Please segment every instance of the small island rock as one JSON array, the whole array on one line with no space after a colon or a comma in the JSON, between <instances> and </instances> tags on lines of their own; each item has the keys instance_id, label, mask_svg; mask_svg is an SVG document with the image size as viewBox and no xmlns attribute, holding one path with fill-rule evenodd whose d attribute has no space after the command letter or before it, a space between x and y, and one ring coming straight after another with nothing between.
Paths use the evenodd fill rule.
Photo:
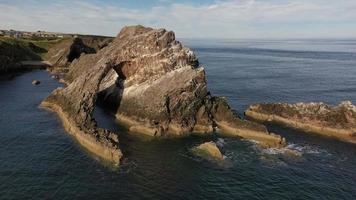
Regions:
<instances>
[{"instance_id":1,"label":"small island rock","mask_svg":"<svg viewBox=\"0 0 356 200\"><path fill-rule=\"evenodd\" d=\"M211 141L202 144L198 146L193 148L193 152L197 155L204 158L209 159L217 160L219 161L224 160L224 157L220 150L215 142Z\"/></svg>"}]
</instances>

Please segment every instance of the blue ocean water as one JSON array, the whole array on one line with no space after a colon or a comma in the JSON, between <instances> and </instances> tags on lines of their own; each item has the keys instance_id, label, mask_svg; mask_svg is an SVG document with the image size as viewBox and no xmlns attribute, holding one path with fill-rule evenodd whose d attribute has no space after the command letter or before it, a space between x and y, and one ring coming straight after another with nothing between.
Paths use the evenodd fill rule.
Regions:
<instances>
[{"instance_id":1,"label":"blue ocean water","mask_svg":"<svg viewBox=\"0 0 356 200\"><path fill-rule=\"evenodd\" d=\"M356 101L356 40L286 40L238 41L215 41L210 43L202 41L188 40L187 42L195 51L202 64L206 69L209 89L215 94L228 97L235 108L242 112L252 103L261 102L320 102L320 101L335 105L344 100L352 100Z\"/></svg>"},{"instance_id":2,"label":"blue ocean water","mask_svg":"<svg viewBox=\"0 0 356 200\"><path fill-rule=\"evenodd\" d=\"M105 164L79 146L63 129L60 122L54 113L38 108L39 103L54 89L60 85L57 81L52 79L46 71L33 71L15 75L14 77L0 77L0 199L225 199L356 199L356 146L315 135L308 134L275 125L268 125L269 130L285 136L288 141L288 148L297 151L301 156L294 156L286 154L281 150L258 148L254 143L238 138L228 138L217 135L207 136L193 136L177 139L154 139L128 133L124 128L117 125L112 117L98 106L95 111L95 116L101 126L118 132L120 136L120 146L125 156L122 165L118 168ZM208 86L213 95L226 96L234 109L241 113L252 103L261 102L278 102L323 101L334 105L343 100L350 100L356 103L356 40L264 40L260 41L238 40L183 40L185 44L193 49L206 70ZM196 157L190 152L190 148L205 141L224 140L228 165L219 165ZM35 87L30 83L35 78L43 83Z\"/></svg>"}]
</instances>

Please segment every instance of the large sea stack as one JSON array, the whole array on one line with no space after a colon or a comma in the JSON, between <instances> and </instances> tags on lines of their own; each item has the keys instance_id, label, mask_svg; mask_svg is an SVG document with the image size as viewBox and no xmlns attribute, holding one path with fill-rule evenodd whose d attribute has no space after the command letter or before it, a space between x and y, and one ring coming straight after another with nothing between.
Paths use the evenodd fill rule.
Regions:
<instances>
[{"instance_id":1,"label":"large sea stack","mask_svg":"<svg viewBox=\"0 0 356 200\"><path fill-rule=\"evenodd\" d=\"M42 105L60 113L68 122L69 126L79 130L81 134L94 139L102 146L108 145L108 152L119 151L117 141L112 139L113 134L98 128L92 116L93 109L97 99L103 105L112 111L119 120L128 126L130 131L138 132L154 136L180 136L194 132L205 133L210 133L217 129L223 133L255 140L268 147L279 147L284 145L284 140L280 136L268 133L267 129L262 125L241 119L233 112L224 98L211 96L207 89L204 70L200 65L193 52L176 40L173 32L162 29L154 29L141 26L124 27L113 42L95 54L84 55L71 63L66 79L67 87L55 90L48 98L43 101ZM69 128L68 132L78 132ZM96 154L96 149L89 148Z\"/></svg>"},{"instance_id":2,"label":"large sea stack","mask_svg":"<svg viewBox=\"0 0 356 200\"><path fill-rule=\"evenodd\" d=\"M273 122L288 126L308 132L312 132L326 136L329 136L347 142L356 143L356 107L349 101L345 101L334 107L323 103L298 103L294 104L280 103L268 103L252 105L245 113L248 117L261 121Z\"/></svg>"}]
</instances>

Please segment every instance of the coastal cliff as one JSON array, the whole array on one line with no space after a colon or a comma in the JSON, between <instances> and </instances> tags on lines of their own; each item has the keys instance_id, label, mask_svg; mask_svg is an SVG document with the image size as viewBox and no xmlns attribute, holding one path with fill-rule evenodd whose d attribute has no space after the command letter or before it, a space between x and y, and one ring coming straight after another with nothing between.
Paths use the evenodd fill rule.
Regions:
<instances>
[{"instance_id":1,"label":"coastal cliff","mask_svg":"<svg viewBox=\"0 0 356 200\"><path fill-rule=\"evenodd\" d=\"M237 136L258 141L261 145L269 147L280 147L286 144L284 139L277 135L269 133L263 125L248 121L242 119L233 112L224 98L211 96L207 89L204 70L200 65L193 52L176 40L173 32L162 29L154 29L141 26L131 26L123 28L116 38L106 47L100 50L95 54L89 54L81 56L70 64L65 80L68 85L66 88L59 88L43 101L42 106L50 108L59 114L63 121L69 121L72 127L79 127L80 133L72 129L66 129L74 135L84 135L95 139L100 146L107 147L110 151L115 153L116 159L122 155L117 142L111 139L113 134L107 131L99 131L92 114L96 101L112 111L120 122L128 126L129 130L153 136L179 136L189 134L193 132L202 133L212 133L215 129L227 135ZM84 144L90 150L97 155L101 155L102 151Z\"/></svg>"},{"instance_id":2,"label":"coastal cliff","mask_svg":"<svg viewBox=\"0 0 356 200\"><path fill-rule=\"evenodd\" d=\"M41 58L40 54L46 51L46 50L38 46L31 42L24 42L0 37L0 74L8 73L23 70L27 70L26 66L23 66L21 62L21 61L38 60L36 61L41 60Z\"/></svg>"},{"instance_id":3,"label":"coastal cliff","mask_svg":"<svg viewBox=\"0 0 356 200\"><path fill-rule=\"evenodd\" d=\"M36 69L44 69L48 68L53 73L64 73L68 71L68 67L71 63L73 61L85 54L93 54L108 45L113 39L109 37L99 36L91 36L81 35L74 37L69 37L49 40L45 38L39 38L38 40L4 37L0 36L0 74Z\"/></svg>"},{"instance_id":4,"label":"coastal cliff","mask_svg":"<svg viewBox=\"0 0 356 200\"><path fill-rule=\"evenodd\" d=\"M308 132L312 132L331 137L344 141L352 143L356 143L356 108L349 100L341 103L337 106L333 107L323 103L300 103L294 104L278 103L274 104L270 103L253 105L244 113L250 118L262 121L273 122L285 125Z\"/></svg>"}]
</instances>

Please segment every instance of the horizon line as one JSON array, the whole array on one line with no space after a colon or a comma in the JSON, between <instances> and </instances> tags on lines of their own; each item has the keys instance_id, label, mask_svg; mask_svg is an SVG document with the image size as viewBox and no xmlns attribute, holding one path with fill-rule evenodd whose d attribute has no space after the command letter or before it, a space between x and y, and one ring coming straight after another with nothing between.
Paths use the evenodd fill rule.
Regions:
<instances>
[{"instance_id":1,"label":"horizon line","mask_svg":"<svg viewBox=\"0 0 356 200\"><path fill-rule=\"evenodd\" d=\"M227 38L221 37L222 38L214 37L176 37L177 39L188 40L356 40L356 37L329 37L322 36L318 37L279 37L281 38L275 37L259 37L261 38L255 37L239 37L233 38L225 37ZM93 34L89 33L71 32L60 32L44 30L30 31L32 30L23 30L15 29L9 28L11 29L0 29L1 30L7 30L7 31L11 30L23 32L35 32L40 31L49 33L53 33L71 35L93 36L106 37L111 37L115 38L120 31L115 35Z\"/></svg>"}]
</instances>

